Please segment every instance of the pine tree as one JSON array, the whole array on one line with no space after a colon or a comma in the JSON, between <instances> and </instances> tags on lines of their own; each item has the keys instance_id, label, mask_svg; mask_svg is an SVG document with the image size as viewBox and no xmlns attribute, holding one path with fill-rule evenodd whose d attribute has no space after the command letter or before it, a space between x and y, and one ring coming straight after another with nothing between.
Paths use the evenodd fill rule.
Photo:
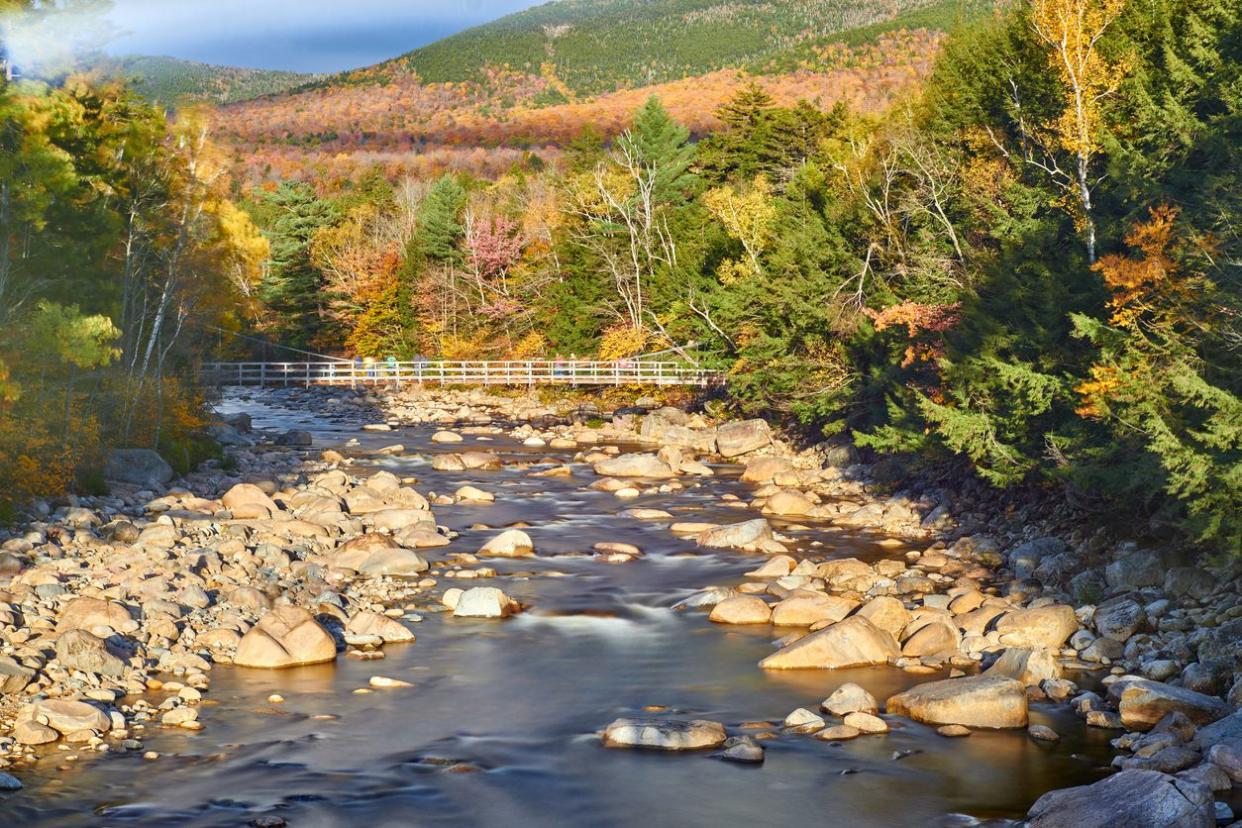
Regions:
<instances>
[{"instance_id":1,"label":"pine tree","mask_svg":"<svg viewBox=\"0 0 1242 828\"><path fill-rule=\"evenodd\" d=\"M327 299L323 292L325 280L311 259L311 246L315 235L321 228L334 224L338 217L335 205L318 198L312 187L304 183L284 182L265 199L267 207L273 211L273 220L266 233L271 243L271 268L260 286L260 297L279 319L278 330L282 343L306 349L321 331Z\"/></svg>"},{"instance_id":2,"label":"pine tree","mask_svg":"<svg viewBox=\"0 0 1242 828\"><path fill-rule=\"evenodd\" d=\"M690 131L673 119L656 96L652 96L636 114L633 125L618 141L621 151L632 153L640 165L656 169L656 175L653 196L657 202L681 204L694 194L699 185L699 179L691 170L696 150L690 139Z\"/></svg>"}]
</instances>

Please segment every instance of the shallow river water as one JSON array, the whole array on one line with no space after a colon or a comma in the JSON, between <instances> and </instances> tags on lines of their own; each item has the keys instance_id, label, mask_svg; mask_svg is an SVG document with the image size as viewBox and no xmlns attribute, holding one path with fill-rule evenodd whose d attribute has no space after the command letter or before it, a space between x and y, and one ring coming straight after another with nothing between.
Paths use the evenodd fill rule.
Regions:
<instances>
[{"instance_id":1,"label":"shallow river water","mask_svg":"<svg viewBox=\"0 0 1242 828\"><path fill-rule=\"evenodd\" d=\"M449 473L432 472L426 456L446 449L430 442L431 427L370 436L308 413L225 399L224 407L251 412L257 427L310 427L323 447L356 437L365 445L405 444L408 454L378 464L418 479L419 491L450 492L467 482L496 493L495 505L434 507L438 522L462 533L451 547L427 552L475 551L496 531L468 529L475 522L497 527L524 520L541 556L538 560L488 561L501 575L489 581L530 606L524 614L502 621L471 621L425 612L414 644L385 646L386 658L273 672L217 666L202 709L200 733L150 727L143 743L163 756L150 763L136 753L81 757L68 772L63 751L23 774L26 790L0 805L0 826L238 826L272 814L299 828L437 825L701 826L827 824L845 826L916 826L998 824L1020 817L1039 795L1052 788L1095 781L1110 757L1107 731L1088 732L1074 716L1037 703L1031 719L1054 726L1064 737L1054 746L1034 742L1021 730L945 739L926 726L905 722L888 734L832 744L789 733L765 742L766 762L754 767L723 762L706 753L674 754L604 749L594 733L618 716L664 715L719 720L734 734L742 722L780 721L797 706L812 708L845 681L858 682L879 699L930 676L915 677L892 668L765 673L755 664L771 651L772 629L712 625L701 611L673 612L671 605L707 584L736 584L761 558L699 549L669 533L666 522L640 522L617 514L632 505L669 509L682 520L739 521L755 515L720 505L720 494L748 490L729 466L691 491L625 501L585 487L595 479L587 466L576 466L573 478L535 478L520 470ZM876 558L896 554L870 538L814 527L789 531L805 553ZM600 540L634 542L647 556L631 565L609 565L578 556ZM573 454L528 449L500 436L479 446L528 459ZM414 682L414 688L354 695L375 674ZM272 692L285 696L283 705L266 702ZM664 706L667 713L643 713L649 705Z\"/></svg>"}]
</instances>

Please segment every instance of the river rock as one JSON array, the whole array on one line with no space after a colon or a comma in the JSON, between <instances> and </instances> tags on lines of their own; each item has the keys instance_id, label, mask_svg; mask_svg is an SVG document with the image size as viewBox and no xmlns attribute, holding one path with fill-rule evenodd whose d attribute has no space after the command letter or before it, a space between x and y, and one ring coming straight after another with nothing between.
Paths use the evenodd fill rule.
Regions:
<instances>
[{"instance_id":1,"label":"river rock","mask_svg":"<svg viewBox=\"0 0 1242 828\"><path fill-rule=\"evenodd\" d=\"M924 683L889 698L886 703L886 709L889 714L902 715L920 722L937 725L956 724L974 728L1000 729L1026 727L1028 713L1027 698L1024 685L1019 681L1005 677L980 675Z\"/></svg>"},{"instance_id":2,"label":"river rock","mask_svg":"<svg viewBox=\"0 0 1242 828\"><path fill-rule=\"evenodd\" d=\"M377 636L382 639L384 643L401 643L415 641L415 635L405 626L393 618L372 611L360 611L350 618L345 627L346 634L357 636Z\"/></svg>"},{"instance_id":3,"label":"river rock","mask_svg":"<svg viewBox=\"0 0 1242 828\"><path fill-rule=\"evenodd\" d=\"M1068 548L1064 541L1055 537L1043 537L1020 544L1008 552L1008 561L1016 579L1023 580L1031 577L1042 560L1064 553Z\"/></svg>"},{"instance_id":4,"label":"river rock","mask_svg":"<svg viewBox=\"0 0 1242 828\"><path fill-rule=\"evenodd\" d=\"M762 508L765 513L778 516L795 517L809 516L815 513L816 505L812 499L798 490L782 489L769 497Z\"/></svg>"},{"instance_id":5,"label":"river rock","mask_svg":"<svg viewBox=\"0 0 1242 828\"><path fill-rule=\"evenodd\" d=\"M488 541L478 552L479 556L490 557L516 558L523 557L535 557L534 545L529 535L521 530L511 529L505 531Z\"/></svg>"},{"instance_id":6,"label":"river rock","mask_svg":"<svg viewBox=\"0 0 1242 828\"><path fill-rule=\"evenodd\" d=\"M222 505L237 519L265 519L273 517L280 511L278 506L264 491L254 484L246 483L239 483L227 491L221 498Z\"/></svg>"},{"instance_id":7,"label":"river rock","mask_svg":"<svg viewBox=\"0 0 1242 828\"><path fill-rule=\"evenodd\" d=\"M1046 680L1060 678L1061 670L1054 656L1048 650L1010 647L1006 649L996 661L985 671L983 675L1006 677L1020 681L1026 686L1038 686Z\"/></svg>"},{"instance_id":8,"label":"river rock","mask_svg":"<svg viewBox=\"0 0 1242 828\"><path fill-rule=\"evenodd\" d=\"M294 606L281 606L270 611L250 630L243 636L233 661L237 666L275 669L335 661L337 645L332 637L307 610Z\"/></svg>"},{"instance_id":9,"label":"river rock","mask_svg":"<svg viewBox=\"0 0 1242 828\"><path fill-rule=\"evenodd\" d=\"M411 550L398 547L375 550L356 568L359 574L370 577L412 577L426 571L429 567L427 561Z\"/></svg>"},{"instance_id":10,"label":"river rock","mask_svg":"<svg viewBox=\"0 0 1242 828\"><path fill-rule=\"evenodd\" d=\"M738 596L721 601L714 606L709 616L709 621L726 624L768 624L771 618L772 611L766 602L756 596Z\"/></svg>"},{"instance_id":11,"label":"river rock","mask_svg":"<svg viewBox=\"0 0 1242 828\"><path fill-rule=\"evenodd\" d=\"M63 606L55 629L61 633L76 629L92 630L98 628L107 628L124 633L135 632L139 625L133 620L125 606L119 603L90 597L79 597L71 600Z\"/></svg>"},{"instance_id":12,"label":"river rock","mask_svg":"<svg viewBox=\"0 0 1242 828\"><path fill-rule=\"evenodd\" d=\"M870 693L860 686L854 683L847 683L842 685L821 703L821 708L835 716L842 717L854 712L873 713L878 712L878 705L876 699Z\"/></svg>"},{"instance_id":13,"label":"river rock","mask_svg":"<svg viewBox=\"0 0 1242 828\"><path fill-rule=\"evenodd\" d=\"M718 428L716 438L718 451L723 457L730 458L742 455L765 447L771 444L771 431L766 421L759 419L726 423Z\"/></svg>"},{"instance_id":14,"label":"river rock","mask_svg":"<svg viewBox=\"0 0 1242 828\"><path fill-rule=\"evenodd\" d=\"M794 474L794 468L791 462L785 458L771 457L755 457L748 460L746 467L741 476L741 480L748 482L763 483L772 482L775 478Z\"/></svg>"},{"instance_id":15,"label":"river rock","mask_svg":"<svg viewBox=\"0 0 1242 828\"><path fill-rule=\"evenodd\" d=\"M706 720L671 721L644 719L618 718L606 727L601 738L606 747L621 748L647 748L674 751L707 749L717 747L724 743L727 737L724 727L720 723Z\"/></svg>"},{"instance_id":16,"label":"river rock","mask_svg":"<svg viewBox=\"0 0 1242 828\"><path fill-rule=\"evenodd\" d=\"M33 679L35 674L34 670L19 663L9 656L0 655L0 694L18 694L27 687Z\"/></svg>"},{"instance_id":17,"label":"river rock","mask_svg":"<svg viewBox=\"0 0 1242 828\"><path fill-rule=\"evenodd\" d=\"M111 480L127 483L149 489L159 490L174 477L174 470L158 453L149 449L115 449L108 456L104 470L104 478Z\"/></svg>"},{"instance_id":18,"label":"river rock","mask_svg":"<svg viewBox=\"0 0 1242 828\"><path fill-rule=\"evenodd\" d=\"M729 739L725 742L725 749L720 756L722 760L746 764L761 764L765 758L764 748L748 736L742 736Z\"/></svg>"},{"instance_id":19,"label":"river rock","mask_svg":"<svg viewBox=\"0 0 1242 828\"><path fill-rule=\"evenodd\" d=\"M1242 785L1242 738L1222 741L1212 746L1207 753L1206 757L1208 761L1220 768L1226 773L1234 785Z\"/></svg>"},{"instance_id":20,"label":"river rock","mask_svg":"<svg viewBox=\"0 0 1242 828\"><path fill-rule=\"evenodd\" d=\"M111 727L111 718L100 709L86 702L56 699L49 699L33 703L26 718L51 727L62 735L84 731L107 732Z\"/></svg>"},{"instance_id":21,"label":"river rock","mask_svg":"<svg viewBox=\"0 0 1242 828\"><path fill-rule=\"evenodd\" d=\"M900 600L891 596L878 596L865 603L856 613L857 617L865 618L878 628L896 636L912 621L913 616Z\"/></svg>"},{"instance_id":22,"label":"river rock","mask_svg":"<svg viewBox=\"0 0 1242 828\"><path fill-rule=\"evenodd\" d=\"M1180 687L1144 679L1125 679L1118 685L1123 685L1118 706L1123 724L1133 730L1150 730L1169 713L1180 712L1197 725L1209 724L1229 715L1232 711L1231 707L1217 698Z\"/></svg>"},{"instance_id":23,"label":"river rock","mask_svg":"<svg viewBox=\"0 0 1242 828\"><path fill-rule=\"evenodd\" d=\"M932 621L921 626L902 643L902 654L911 657L922 657L956 653L960 644L960 636L956 628L940 621Z\"/></svg>"},{"instance_id":24,"label":"river rock","mask_svg":"<svg viewBox=\"0 0 1242 828\"><path fill-rule=\"evenodd\" d=\"M851 601L838 596L819 595L811 596L796 595L778 602L772 609L772 624L779 626L809 626L822 622L835 623L845 618L856 605Z\"/></svg>"},{"instance_id":25,"label":"river rock","mask_svg":"<svg viewBox=\"0 0 1242 828\"><path fill-rule=\"evenodd\" d=\"M1114 589L1135 589L1151 586L1162 586L1166 576L1166 570L1162 557L1156 551L1138 550L1129 553L1110 563L1105 569L1105 582Z\"/></svg>"},{"instance_id":26,"label":"river rock","mask_svg":"<svg viewBox=\"0 0 1242 828\"><path fill-rule=\"evenodd\" d=\"M461 618L506 618L515 610L515 602L499 589L494 587L475 587L461 593L453 609L453 616Z\"/></svg>"},{"instance_id":27,"label":"river rock","mask_svg":"<svg viewBox=\"0 0 1242 828\"><path fill-rule=\"evenodd\" d=\"M1144 609L1132 598L1118 598L1098 606L1094 616L1094 623L1097 631L1100 635L1112 640L1124 643L1141 628L1145 620Z\"/></svg>"},{"instance_id":28,"label":"river rock","mask_svg":"<svg viewBox=\"0 0 1242 828\"><path fill-rule=\"evenodd\" d=\"M760 518L742 522L716 527L700 533L697 538L698 545L703 547L737 549L750 552L784 552L784 547L779 541L775 540L771 526L765 519Z\"/></svg>"},{"instance_id":29,"label":"river rock","mask_svg":"<svg viewBox=\"0 0 1242 828\"><path fill-rule=\"evenodd\" d=\"M595 463L593 467L596 474L609 477L662 479L674 477L675 473L671 466L651 453L633 453L605 459Z\"/></svg>"},{"instance_id":30,"label":"river rock","mask_svg":"<svg viewBox=\"0 0 1242 828\"><path fill-rule=\"evenodd\" d=\"M11 735L18 744L33 746L52 743L60 739L60 734L54 729L48 726L32 720L15 722Z\"/></svg>"},{"instance_id":31,"label":"river rock","mask_svg":"<svg viewBox=\"0 0 1242 828\"><path fill-rule=\"evenodd\" d=\"M1125 770L1093 784L1052 791L1039 798L1028 812L1026 825L1030 828L1144 828L1213 828L1216 824L1212 793L1206 785L1150 770Z\"/></svg>"},{"instance_id":32,"label":"river rock","mask_svg":"<svg viewBox=\"0 0 1242 828\"><path fill-rule=\"evenodd\" d=\"M57 659L68 669L101 675L119 677L125 673L125 662L116 655L109 651L106 641L82 629L76 629L65 632L57 639L56 646Z\"/></svg>"},{"instance_id":33,"label":"river rock","mask_svg":"<svg viewBox=\"0 0 1242 828\"><path fill-rule=\"evenodd\" d=\"M878 628L864 618L853 616L801 638L762 660L758 665L764 669L834 669L887 663L889 659L898 657L900 651L897 643L891 634Z\"/></svg>"},{"instance_id":34,"label":"river rock","mask_svg":"<svg viewBox=\"0 0 1242 828\"><path fill-rule=\"evenodd\" d=\"M1004 615L996 624L996 630L999 634L1001 643L1008 646L1056 650L1078 629L1078 622L1073 608L1065 605L1050 605L1033 609L1015 610Z\"/></svg>"}]
</instances>

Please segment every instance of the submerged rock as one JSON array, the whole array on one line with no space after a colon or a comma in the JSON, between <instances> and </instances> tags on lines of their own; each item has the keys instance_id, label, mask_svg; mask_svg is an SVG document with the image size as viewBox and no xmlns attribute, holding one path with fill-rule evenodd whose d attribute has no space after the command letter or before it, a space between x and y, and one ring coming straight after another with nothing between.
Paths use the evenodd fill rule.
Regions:
<instances>
[{"instance_id":1,"label":"submerged rock","mask_svg":"<svg viewBox=\"0 0 1242 828\"><path fill-rule=\"evenodd\" d=\"M619 748L648 748L673 751L696 750L719 747L727 738L723 724L706 720L669 721L646 719L618 718L605 728L602 737L603 744L608 747Z\"/></svg>"}]
</instances>

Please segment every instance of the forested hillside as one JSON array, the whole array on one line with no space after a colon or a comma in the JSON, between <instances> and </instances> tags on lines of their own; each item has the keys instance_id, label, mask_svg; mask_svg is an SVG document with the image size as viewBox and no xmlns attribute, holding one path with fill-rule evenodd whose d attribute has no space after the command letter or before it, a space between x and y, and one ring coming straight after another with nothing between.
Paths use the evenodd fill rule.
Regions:
<instances>
[{"instance_id":1,"label":"forested hillside","mask_svg":"<svg viewBox=\"0 0 1242 828\"><path fill-rule=\"evenodd\" d=\"M780 66L782 71L815 67L816 49L844 32L883 23L868 33L871 37L888 28L945 28L961 15L992 4L974 0L661 0L563 0L538 6L440 41L375 68L346 75L346 82L368 82L406 71L429 83L482 82L494 68L545 77L556 84L549 97L597 95L624 87L647 86L736 66Z\"/></svg>"},{"instance_id":2,"label":"forested hillside","mask_svg":"<svg viewBox=\"0 0 1242 828\"><path fill-rule=\"evenodd\" d=\"M229 104L287 91L301 85L318 80L319 76L288 72L220 66L159 56L128 56L101 60L93 66L106 76L125 80L135 92L150 101L170 106L188 102L205 102L215 104Z\"/></svg>"}]
</instances>

